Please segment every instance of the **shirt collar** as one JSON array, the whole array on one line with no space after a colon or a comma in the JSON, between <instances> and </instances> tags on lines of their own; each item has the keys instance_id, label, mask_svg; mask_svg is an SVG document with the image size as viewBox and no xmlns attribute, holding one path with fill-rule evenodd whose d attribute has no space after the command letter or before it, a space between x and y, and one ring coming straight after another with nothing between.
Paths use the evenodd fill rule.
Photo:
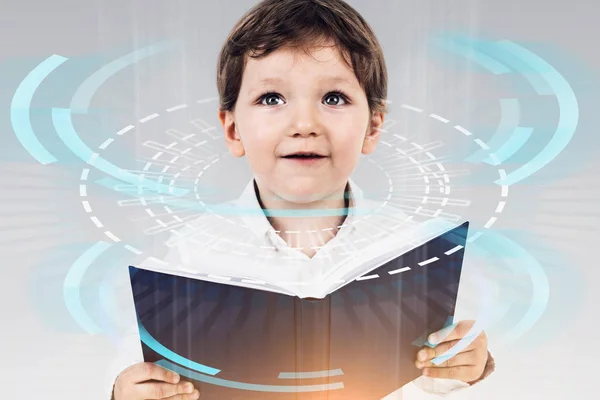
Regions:
<instances>
[{"instance_id":1,"label":"shirt collar","mask_svg":"<svg viewBox=\"0 0 600 400\"><path fill-rule=\"evenodd\" d=\"M264 212L254 212L262 209L258 200L255 185L254 177L246 186L240 196L235 202L236 206L240 208L240 216L245 225L256 235L261 238L266 238L274 248L280 248L288 246L278 235L268 220ZM337 233L335 237L336 240L342 239L355 228L354 222L356 217L356 210L361 210L364 206L364 199L362 190L356 184L352 179L348 179L348 189L349 203L348 214Z\"/></svg>"}]
</instances>

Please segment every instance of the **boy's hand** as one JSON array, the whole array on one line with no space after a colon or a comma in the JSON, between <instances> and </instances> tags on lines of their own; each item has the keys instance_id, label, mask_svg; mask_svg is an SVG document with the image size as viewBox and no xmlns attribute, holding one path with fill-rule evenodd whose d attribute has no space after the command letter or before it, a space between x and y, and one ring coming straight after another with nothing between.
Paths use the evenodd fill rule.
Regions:
<instances>
[{"instance_id":1,"label":"boy's hand","mask_svg":"<svg viewBox=\"0 0 600 400\"><path fill-rule=\"evenodd\" d=\"M199 398L199 393L190 382L180 382L180 376L177 374L159 366L153 363L146 363L142 362L129 367L122 372L118 377L115 383L114 390L114 400L156 400L160 399L179 400L195 400ZM156 382L145 382L151 380Z\"/></svg>"},{"instance_id":2,"label":"boy's hand","mask_svg":"<svg viewBox=\"0 0 600 400\"><path fill-rule=\"evenodd\" d=\"M429 336L429 342L436 347L432 348L426 346L417 353L417 359L415 363L418 369L423 369L423 375L434 378L454 379L469 383L476 381L482 376L488 360L487 339L485 332L481 332L465 349L438 365L431 363L432 359L443 354L459 342L461 338L465 337L473 325L475 321L461 321L457 324L443 329Z\"/></svg>"}]
</instances>

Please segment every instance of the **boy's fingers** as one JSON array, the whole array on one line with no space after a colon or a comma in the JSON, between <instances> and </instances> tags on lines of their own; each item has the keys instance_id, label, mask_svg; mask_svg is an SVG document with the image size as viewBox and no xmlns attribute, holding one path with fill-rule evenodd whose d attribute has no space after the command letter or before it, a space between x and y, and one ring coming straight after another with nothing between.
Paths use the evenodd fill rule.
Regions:
<instances>
[{"instance_id":1,"label":"boy's fingers","mask_svg":"<svg viewBox=\"0 0 600 400\"><path fill-rule=\"evenodd\" d=\"M165 400L196 400L200 398L200 394L198 390L196 388L193 393L189 394L181 394L170 397Z\"/></svg>"},{"instance_id":2,"label":"boy's fingers","mask_svg":"<svg viewBox=\"0 0 600 400\"><path fill-rule=\"evenodd\" d=\"M136 391L141 398L149 400L157 400L170 398L177 395L188 394L193 393L194 389L192 382L182 382L178 384L162 383L143 383L136 386Z\"/></svg>"},{"instance_id":3,"label":"boy's fingers","mask_svg":"<svg viewBox=\"0 0 600 400\"><path fill-rule=\"evenodd\" d=\"M469 331L473 326L475 321L471 320L467 320L465 321L461 321L455 324L449 326L440 330L429 335L428 340L432 345L438 344L447 341L454 340L463 338Z\"/></svg>"},{"instance_id":4,"label":"boy's fingers","mask_svg":"<svg viewBox=\"0 0 600 400\"><path fill-rule=\"evenodd\" d=\"M460 339L450 341L441 343L434 348L431 348L426 346L420 350L417 354L417 361L429 361L436 357L442 355L459 343ZM467 352L472 350L476 347L476 343L472 342L471 344L459 353Z\"/></svg>"},{"instance_id":5,"label":"boy's fingers","mask_svg":"<svg viewBox=\"0 0 600 400\"><path fill-rule=\"evenodd\" d=\"M415 364L419 369L427 367L438 368L446 367L463 366L475 366L477 361L477 355L475 351L470 351L466 352L462 352L457 354L443 362L437 365L430 360L426 361L416 361Z\"/></svg>"},{"instance_id":6,"label":"boy's fingers","mask_svg":"<svg viewBox=\"0 0 600 400\"><path fill-rule=\"evenodd\" d=\"M454 379L459 380L465 382L470 382L477 379L479 376L479 372L477 368L473 366L455 366L453 367L437 367L433 368L429 367L423 370L423 375L434 378L449 379Z\"/></svg>"},{"instance_id":7,"label":"boy's fingers","mask_svg":"<svg viewBox=\"0 0 600 400\"><path fill-rule=\"evenodd\" d=\"M168 370L153 363L141 363L135 365L128 370L126 378L133 383L139 383L151 380L155 380L174 384L178 383L180 378L179 375L174 372Z\"/></svg>"}]
</instances>

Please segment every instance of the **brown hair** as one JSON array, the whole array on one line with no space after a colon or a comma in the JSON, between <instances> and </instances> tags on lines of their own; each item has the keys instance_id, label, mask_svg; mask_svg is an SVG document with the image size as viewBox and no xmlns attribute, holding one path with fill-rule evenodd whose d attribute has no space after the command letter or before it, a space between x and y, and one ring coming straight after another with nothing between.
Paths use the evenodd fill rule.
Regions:
<instances>
[{"instance_id":1,"label":"brown hair","mask_svg":"<svg viewBox=\"0 0 600 400\"><path fill-rule=\"evenodd\" d=\"M251 9L239 20L230 33L219 55L217 73L217 85L219 94L221 111L232 111L237 101L247 57L262 58L282 47L290 47L307 50L328 40L332 40L347 64L354 72L367 97L370 112L387 112L385 100L387 96L387 71L382 49L373 31L359 13L342 0L264 0Z\"/></svg>"}]
</instances>

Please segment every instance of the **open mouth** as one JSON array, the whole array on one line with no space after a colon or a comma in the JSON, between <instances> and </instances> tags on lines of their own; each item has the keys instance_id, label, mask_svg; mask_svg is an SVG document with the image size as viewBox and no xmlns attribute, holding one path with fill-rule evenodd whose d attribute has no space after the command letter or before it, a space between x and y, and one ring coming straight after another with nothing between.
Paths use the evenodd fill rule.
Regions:
<instances>
[{"instance_id":1,"label":"open mouth","mask_svg":"<svg viewBox=\"0 0 600 400\"><path fill-rule=\"evenodd\" d=\"M283 157L283 158L290 159L318 159L325 158L327 157L318 154L306 153L299 153L295 154L291 154Z\"/></svg>"}]
</instances>

